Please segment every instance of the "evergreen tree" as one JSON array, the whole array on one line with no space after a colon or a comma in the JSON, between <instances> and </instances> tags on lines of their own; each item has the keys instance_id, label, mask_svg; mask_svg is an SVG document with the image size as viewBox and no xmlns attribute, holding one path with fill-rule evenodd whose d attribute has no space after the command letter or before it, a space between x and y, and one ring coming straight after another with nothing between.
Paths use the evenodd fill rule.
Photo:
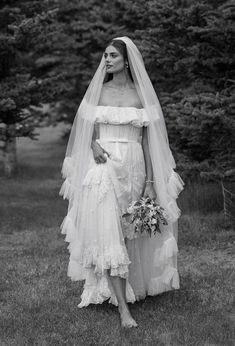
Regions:
<instances>
[{"instance_id":1,"label":"evergreen tree","mask_svg":"<svg viewBox=\"0 0 235 346\"><path fill-rule=\"evenodd\" d=\"M233 43L235 39L235 28L234 24L235 6L232 1L217 1L217 3L209 1L198 2L188 1L151 1L149 5L149 27L136 33L143 51L148 68L156 89L160 91L160 96L167 122L170 142L184 174L193 175L199 175L219 179L232 169L233 154L235 146L234 139L234 82L233 78L234 72L234 56Z\"/></svg>"},{"instance_id":2,"label":"evergreen tree","mask_svg":"<svg viewBox=\"0 0 235 346\"><path fill-rule=\"evenodd\" d=\"M11 7L4 6L0 12L2 27L0 61L0 70L3 77L1 85L3 97L0 101L1 113L4 134L17 131L19 135L32 135L35 124L30 125L32 120L29 106L40 102L54 102L60 105L59 115L55 117L54 122L62 120L72 122L78 105L99 63L104 48L111 38L125 35L131 37L142 52L148 72L162 104L166 120L172 149L184 176L201 175L214 178L220 178L232 169L232 155L234 144L234 121L232 117L234 110L234 60L233 45L235 33L234 23L235 7L232 1L213 0L202 0L196 3L191 0L137 0L130 2L123 0L108 1L88 0L55 0L53 1L11 1ZM53 16L48 10L58 7L58 13ZM16 119L10 125L5 122L12 118ZM33 120L42 121L39 116Z\"/></svg>"},{"instance_id":3,"label":"evergreen tree","mask_svg":"<svg viewBox=\"0 0 235 346\"><path fill-rule=\"evenodd\" d=\"M17 169L16 146L16 137L25 136L34 139L35 137L34 129L41 122L41 117L34 113L30 106L37 105L45 100L50 101L54 94L50 92L52 83L54 83L56 79L53 74L44 78L38 67L38 63L40 55L50 37L50 33L54 29L50 27L55 15L53 3L36 1L11 1L9 6L4 1L1 5L0 14L0 75L1 79L0 86L0 140L2 144L4 170L6 175L10 176Z\"/></svg>"}]
</instances>

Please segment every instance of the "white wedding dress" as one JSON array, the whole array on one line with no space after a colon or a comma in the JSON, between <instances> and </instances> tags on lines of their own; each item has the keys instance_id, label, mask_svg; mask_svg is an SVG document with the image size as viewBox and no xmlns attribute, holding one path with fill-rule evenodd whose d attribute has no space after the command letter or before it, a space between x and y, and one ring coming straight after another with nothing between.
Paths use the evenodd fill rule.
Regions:
<instances>
[{"instance_id":1,"label":"white wedding dress","mask_svg":"<svg viewBox=\"0 0 235 346\"><path fill-rule=\"evenodd\" d=\"M76 215L76 209L70 209L62 225L62 233L66 234L66 239L69 243L70 258L68 273L72 280L85 280L84 287L79 307L100 303L110 298L110 302L117 305L117 301L108 280L107 269L114 276L119 276L127 279L126 293L127 301L131 302L166 291L179 288L179 278L177 268L177 245L176 240L172 232L164 232L151 237L144 235L137 237L133 227L123 215L129 203L140 198L143 191L145 179L145 165L141 141L142 130L143 126L148 126L149 122L145 110L131 107L97 106L96 119L96 124L99 124L99 143L110 155L105 164L96 164L91 150L89 161L89 167L83 183L82 198L82 206L80 215ZM67 177L60 192L66 197L71 194L74 187L70 185L69 173L73 168L73 158L67 158L63 169L67 171Z\"/></svg>"}]
</instances>

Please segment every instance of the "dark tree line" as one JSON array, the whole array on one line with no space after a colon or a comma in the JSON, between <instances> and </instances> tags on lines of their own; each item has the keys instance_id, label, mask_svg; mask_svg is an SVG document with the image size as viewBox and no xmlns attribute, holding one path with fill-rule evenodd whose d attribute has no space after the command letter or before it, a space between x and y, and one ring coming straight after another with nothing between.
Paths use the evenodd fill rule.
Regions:
<instances>
[{"instance_id":1,"label":"dark tree line","mask_svg":"<svg viewBox=\"0 0 235 346\"><path fill-rule=\"evenodd\" d=\"M97 66L104 48L111 38L126 35L133 39L143 54L146 66L163 108L167 124L172 149L177 160L178 166L185 176L195 177L200 175L212 179L222 178L226 175L231 175L233 166L232 159L234 148L234 98L235 68L233 46L235 35L234 19L235 15L235 6L232 1L222 1L202 0L197 2L190 0L137 0L133 1L117 0L111 2L107 0L65 0L35 1L2 1L0 11L1 34L0 43L0 69L1 77L0 114L1 138L6 156L10 143L14 142L15 136L33 136L35 126L45 120L32 106L40 103L52 103L58 111L46 118L53 122L63 121L72 122L76 109Z\"/></svg>"},{"instance_id":2,"label":"dark tree line","mask_svg":"<svg viewBox=\"0 0 235 346\"><path fill-rule=\"evenodd\" d=\"M39 115L35 114L32 107L37 105L41 102L48 102L53 101L54 92L52 86L57 84L57 76L52 73L45 76L40 72L40 60L47 48L51 33L55 30L53 22L57 11L55 6L49 7L49 1L2 1L0 11L0 76L1 80L0 85L0 138L3 155L4 170L6 175L10 175L16 170L16 137L26 136L35 139L35 134L34 129L43 120Z\"/></svg>"}]
</instances>

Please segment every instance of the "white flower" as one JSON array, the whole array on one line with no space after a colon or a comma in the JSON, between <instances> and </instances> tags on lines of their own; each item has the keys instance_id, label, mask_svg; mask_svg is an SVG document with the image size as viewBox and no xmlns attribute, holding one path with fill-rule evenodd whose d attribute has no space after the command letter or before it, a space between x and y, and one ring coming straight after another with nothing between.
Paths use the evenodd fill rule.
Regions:
<instances>
[{"instance_id":1,"label":"white flower","mask_svg":"<svg viewBox=\"0 0 235 346\"><path fill-rule=\"evenodd\" d=\"M127 208L127 212L130 214L132 214L134 211L135 210L133 206L131 206Z\"/></svg>"}]
</instances>

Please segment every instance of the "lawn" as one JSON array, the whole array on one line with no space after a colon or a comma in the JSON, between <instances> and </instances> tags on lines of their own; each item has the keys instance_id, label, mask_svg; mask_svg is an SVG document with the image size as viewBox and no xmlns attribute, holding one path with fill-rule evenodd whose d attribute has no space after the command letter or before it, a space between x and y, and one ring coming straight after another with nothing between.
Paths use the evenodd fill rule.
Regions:
<instances>
[{"instance_id":1,"label":"lawn","mask_svg":"<svg viewBox=\"0 0 235 346\"><path fill-rule=\"evenodd\" d=\"M57 195L61 184L60 169L66 145L59 135L62 130L57 128L41 129L40 141L35 142L25 139L18 142L19 175L13 179L0 178L0 263L1 267L0 288L0 346L17 345L124 345L191 346L231 346L235 344L234 326L235 316L233 301L234 279L234 232L229 222L225 221L221 211L222 205L220 188L214 185L200 186L188 185L178 200L183 212L179 222L179 269L181 284L181 289L148 298L129 307L140 326L134 330L124 330L120 328L118 314L115 308L107 303L82 309L77 308L82 287L80 283L70 281L66 274L68 259L67 245L60 233L59 227L66 213L67 203Z\"/></svg>"}]
</instances>

